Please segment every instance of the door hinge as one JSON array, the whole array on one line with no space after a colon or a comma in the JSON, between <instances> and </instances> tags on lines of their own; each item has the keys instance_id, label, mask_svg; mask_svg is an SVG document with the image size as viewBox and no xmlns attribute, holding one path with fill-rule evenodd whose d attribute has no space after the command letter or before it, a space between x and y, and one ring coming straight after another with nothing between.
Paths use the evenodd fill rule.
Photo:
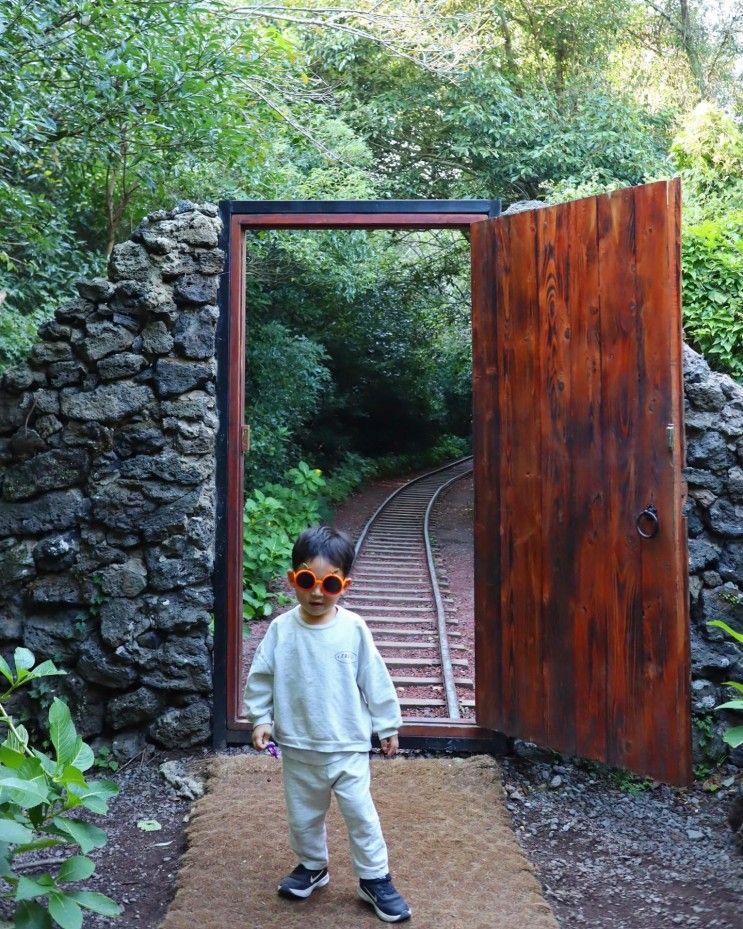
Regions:
<instances>
[{"instance_id":1,"label":"door hinge","mask_svg":"<svg viewBox=\"0 0 743 929\"><path fill-rule=\"evenodd\" d=\"M673 451L675 442L675 428L673 424L669 424L666 428L666 433L667 447L669 451Z\"/></svg>"},{"instance_id":2,"label":"door hinge","mask_svg":"<svg viewBox=\"0 0 743 929\"><path fill-rule=\"evenodd\" d=\"M241 450L242 454L248 454L250 450L251 439L250 426L246 424L241 427Z\"/></svg>"}]
</instances>

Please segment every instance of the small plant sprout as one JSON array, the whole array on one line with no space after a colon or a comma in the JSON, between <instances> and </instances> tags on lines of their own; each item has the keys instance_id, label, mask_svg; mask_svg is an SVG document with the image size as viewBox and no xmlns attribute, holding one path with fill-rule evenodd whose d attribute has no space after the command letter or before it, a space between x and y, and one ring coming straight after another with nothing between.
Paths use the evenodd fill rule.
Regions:
<instances>
[{"instance_id":1,"label":"small plant sprout","mask_svg":"<svg viewBox=\"0 0 743 929\"><path fill-rule=\"evenodd\" d=\"M733 748L739 747L743 742L743 725L729 727L723 734L723 740ZM714 620L707 624L720 628L743 646L743 635L721 620ZM727 710L743 712L743 697L738 697L716 706L715 710ZM724 685L732 688L743 695L743 682L735 681L725 681Z\"/></svg>"}]
</instances>

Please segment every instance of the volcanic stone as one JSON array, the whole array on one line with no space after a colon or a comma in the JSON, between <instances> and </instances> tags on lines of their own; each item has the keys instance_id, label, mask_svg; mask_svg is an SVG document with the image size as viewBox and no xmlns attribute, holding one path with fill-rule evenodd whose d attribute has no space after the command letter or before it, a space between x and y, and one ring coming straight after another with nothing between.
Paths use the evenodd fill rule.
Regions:
<instances>
[{"instance_id":1,"label":"volcanic stone","mask_svg":"<svg viewBox=\"0 0 743 929\"><path fill-rule=\"evenodd\" d=\"M87 328L88 338L81 344L79 351L84 358L89 361L97 361L108 355L124 351L131 346L134 337L132 333L108 321L88 323Z\"/></svg>"},{"instance_id":2,"label":"volcanic stone","mask_svg":"<svg viewBox=\"0 0 743 929\"><path fill-rule=\"evenodd\" d=\"M64 534L51 536L42 539L33 549L33 557L37 567L41 570L54 572L64 570L70 567L75 563L79 549L79 539L73 531Z\"/></svg>"},{"instance_id":3,"label":"volcanic stone","mask_svg":"<svg viewBox=\"0 0 743 929\"><path fill-rule=\"evenodd\" d=\"M213 276L203 276L199 274L186 274L176 279L173 290L176 302L198 304L214 303L216 301L218 286L218 279Z\"/></svg>"},{"instance_id":4,"label":"volcanic stone","mask_svg":"<svg viewBox=\"0 0 743 929\"><path fill-rule=\"evenodd\" d=\"M132 353L120 353L103 358L98 364L97 369L102 380L112 380L134 375L141 371L147 364L146 360L140 355Z\"/></svg>"},{"instance_id":5,"label":"volcanic stone","mask_svg":"<svg viewBox=\"0 0 743 929\"><path fill-rule=\"evenodd\" d=\"M215 351L215 326L218 313L215 307L204 307L198 313L190 314L183 313L177 320L173 330L175 346L185 358L195 359L206 359L212 357Z\"/></svg>"},{"instance_id":6,"label":"volcanic stone","mask_svg":"<svg viewBox=\"0 0 743 929\"><path fill-rule=\"evenodd\" d=\"M7 473L3 485L3 497L8 500L19 500L28 499L42 492L69 487L83 482L89 473L89 461L87 453L81 449L47 451L37 455L29 460L21 463Z\"/></svg>"},{"instance_id":7,"label":"volcanic stone","mask_svg":"<svg viewBox=\"0 0 743 929\"><path fill-rule=\"evenodd\" d=\"M722 497L710 507L706 518L709 526L720 535L727 538L743 538L743 505L736 505Z\"/></svg>"},{"instance_id":8,"label":"volcanic stone","mask_svg":"<svg viewBox=\"0 0 743 929\"><path fill-rule=\"evenodd\" d=\"M2 594L4 585L9 585L36 576L36 567L31 552L25 543L19 543L11 538L0 541L0 597Z\"/></svg>"},{"instance_id":9,"label":"volcanic stone","mask_svg":"<svg viewBox=\"0 0 743 929\"><path fill-rule=\"evenodd\" d=\"M90 512L91 504L78 489L64 491L54 491L41 498L31 501L8 503L0 500L0 535L37 535L45 532L67 529L78 524L82 518L87 517Z\"/></svg>"},{"instance_id":10,"label":"volcanic stone","mask_svg":"<svg viewBox=\"0 0 743 929\"><path fill-rule=\"evenodd\" d=\"M186 747L200 744L209 739L211 732L211 710L209 704L205 701L197 701L184 709L174 708L167 711L148 727L148 734L158 743L166 748Z\"/></svg>"},{"instance_id":11,"label":"volcanic stone","mask_svg":"<svg viewBox=\"0 0 743 929\"><path fill-rule=\"evenodd\" d=\"M172 360L158 359L155 364L155 379L157 394L161 398L179 395L203 386L211 380L213 376L211 366L207 364L198 364Z\"/></svg>"},{"instance_id":12,"label":"volcanic stone","mask_svg":"<svg viewBox=\"0 0 743 929\"><path fill-rule=\"evenodd\" d=\"M114 247L111 254L108 267L110 279L114 281L134 280L141 281L147 280L152 272L152 267L146 250L140 245L132 241L128 241Z\"/></svg>"},{"instance_id":13,"label":"volcanic stone","mask_svg":"<svg viewBox=\"0 0 743 929\"><path fill-rule=\"evenodd\" d=\"M162 708L162 701L156 692L147 687L142 686L131 692L115 697L109 702L107 710L107 720L113 729L119 730L155 718Z\"/></svg>"},{"instance_id":14,"label":"volcanic stone","mask_svg":"<svg viewBox=\"0 0 743 929\"><path fill-rule=\"evenodd\" d=\"M81 645L76 669L81 676L93 683L117 690L125 689L137 681L138 673L136 669L119 661L104 649L94 636L89 636Z\"/></svg>"},{"instance_id":15,"label":"volcanic stone","mask_svg":"<svg viewBox=\"0 0 743 929\"><path fill-rule=\"evenodd\" d=\"M146 386L135 386L122 381L118 383L103 385L91 391L83 393L72 392L68 389L63 390L61 404L63 414L71 418L90 421L99 420L104 423L115 422L141 410L154 399L151 389Z\"/></svg>"}]
</instances>

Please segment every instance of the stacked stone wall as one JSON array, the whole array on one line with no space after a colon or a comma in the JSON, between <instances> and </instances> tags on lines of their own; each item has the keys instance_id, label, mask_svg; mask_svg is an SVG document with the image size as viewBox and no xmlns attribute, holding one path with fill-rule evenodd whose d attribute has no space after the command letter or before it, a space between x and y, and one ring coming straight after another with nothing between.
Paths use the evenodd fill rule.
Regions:
<instances>
[{"instance_id":1,"label":"stacked stone wall","mask_svg":"<svg viewBox=\"0 0 743 929\"><path fill-rule=\"evenodd\" d=\"M79 283L79 298L60 309L43 328L27 362L6 372L0 384L0 651L8 656L18 643L57 661L71 672L61 683L84 736L112 738L115 750L124 757L138 751L146 738L166 747L194 745L210 739L212 578L215 526L215 452L217 425L215 340L217 288L225 257L218 247L220 224L215 206L184 203L174 210L154 212L111 256L108 278ZM708 621L721 618L743 632L743 387L714 371L688 346L684 352L693 691L697 759L714 758L724 751L714 706L726 696L724 680L743 679L741 649ZM733 757L743 765L743 751Z\"/></svg>"},{"instance_id":2,"label":"stacked stone wall","mask_svg":"<svg viewBox=\"0 0 743 929\"><path fill-rule=\"evenodd\" d=\"M689 584L691 607L692 707L696 723L693 729L697 759L715 760L726 751L720 734L726 723L716 714L712 716L714 706L732 695L723 685L728 680L743 680L743 653L738 645L720 629L708 626L710 621L720 618L738 631L743 632L743 388L729 377L712 371L702 356L685 346L684 359L687 504L685 508L688 522ZM743 751L739 748L731 758L743 767Z\"/></svg>"},{"instance_id":3,"label":"stacked stone wall","mask_svg":"<svg viewBox=\"0 0 743 929\"><path fill-rule=\"evenodd\" d=\"M120 755L133 754L147 738L166 747L202 743L210 736L212 580L215 512L215 439L217 431L215 337L217 288L225 257L217 246L220 226L216 207L184 203L171 212L160 211L145 219L130 240L112 250L108 278L79 283L79 298L61 308L41 330L27 363L5 372L0 389L0 649L7 654L20 642L40 657L52 657L71 672L60 684L86 738L108 733Z\"/></svg>"}]
</instances>

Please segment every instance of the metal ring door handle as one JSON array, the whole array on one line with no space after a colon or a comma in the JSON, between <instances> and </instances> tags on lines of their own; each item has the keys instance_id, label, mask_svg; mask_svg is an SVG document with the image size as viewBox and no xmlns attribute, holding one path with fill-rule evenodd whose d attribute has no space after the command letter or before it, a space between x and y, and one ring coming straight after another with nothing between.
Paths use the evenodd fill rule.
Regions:
<instances>
[{"instance_id":1,"label":"metal ring door handle","mask_svg":"<svg viewBox=\"0 0 743 929\"><path fill-rule=\"evenodd\" d=\"M638 516L636 520L636 526L638 534L645 539L649 539L653 538L658 534L659 528L659 520L657 510L653 505L649 504L645 508ZM649 529L643 528L643 525L649 523Z\"/></svg>"}]
</instances>

